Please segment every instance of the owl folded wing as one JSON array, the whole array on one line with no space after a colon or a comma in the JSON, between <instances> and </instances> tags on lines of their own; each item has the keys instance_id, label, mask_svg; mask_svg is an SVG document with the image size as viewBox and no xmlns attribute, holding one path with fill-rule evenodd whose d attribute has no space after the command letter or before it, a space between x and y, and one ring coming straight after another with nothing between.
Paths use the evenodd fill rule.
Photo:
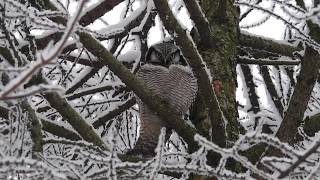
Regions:
<instances>
[{"instance_id":1,"label":"owl folded wing","mask_svg":"<svg viewBox=\"0 0 320 180\"><path fill-rule=\"evenodd\" d=\"M147 64L142 66L141 67L137 73L137 77L145 83L146 87L150 90L156 95L160 97L162 96L162 94L166 92L166 86L168 79L169 70L166 68L162 66L160 66Z\"/></svg>"},{"instance_id":2,"label":"owl folded wing","mask_svg":"<svg viewBox=\"0 0 320 180\"><path fill-rule=\"evenodd\" d=\"M168 86L169 92L166 98L168 101L171 107L176 109L177 112L182 115L186 113L192 104L196 97L198 88L197 84L197 80L194 76L192 72L188 67L180 65L171 65L169 69L169 77Z\"/></svg>"}]
</instances>

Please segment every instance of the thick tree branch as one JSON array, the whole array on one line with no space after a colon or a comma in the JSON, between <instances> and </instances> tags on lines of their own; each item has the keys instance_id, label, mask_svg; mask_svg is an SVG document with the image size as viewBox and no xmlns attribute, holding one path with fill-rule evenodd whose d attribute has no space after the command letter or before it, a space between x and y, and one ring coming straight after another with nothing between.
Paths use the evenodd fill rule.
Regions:
<instances>
[{"instance_id":1,"label":"thick tree branch","mask_svg":"<svg viewBox=\"0 0 320 180\"><path fill-rule=\"evenodd\" d=\"M231 146L238 138L239 134L244 132L243 129L238 120L238 115L236 99L236 93L235 93L237 84L236 79L236 65L235 60L237 52L239 28L238 23L239 9L233 5L234 0L225 1L223 5L218 3L222 1L200 0L201 7L208 21L212 31L212 37L214 38L215 44L212 48L198 47L198 49L204 61L209 68L214 81L213 82L218 100L225 119L227 121L226 128L228 146ZM223 10L218 10L221 6Z\"/></svg>"},{"instance_id":2,"label":"thick tree branch","mask_svg":"<svg viewBox=\"0 0 320 180\"><path fill-rule=\"evenodd\" d=\"M251 35L243 33L241 33L239 37L239 44L242 46L246 47L250 47L254 49L258 49L267 51L276 54L280 54L278 55L293 57L294 52L297 52L302 50L302 48L298 47L291 46L287 44L282 44L275 41L264 38Z\"/></svg>"},{"instance_id":3,"label":"thick tree branch","mask_svg":"<svg viewBox=\"0 0 320 180\"><path fill-rule=\"evenodd\" d=\"M198 81L198 84L200 95L206 98L204 100L206 105L209 109L209 114L211 121L214 142L220 146L225 148L226 142L226 134L224 124L223 115L218 102L217 98L213 89L208 75L205 68L202 58L184 29L182 29L178 22L175 18L170 9L166 0L157 0L159 1L154 1L163 24L174 39L177 44L181 49L183 54L186 58L194 73Z\"/></svg>"},{"instance_id":4,"label":"thick tree branch","mask_svg":"<svg viewBox=\"0 0 320 180\"><path fill-rule=\"evenodd\" d=\"M78 134L72 131L67 129L62 126L60 126L49 121L48 121L41 119L42 127L42 129L50 133L59 137L62 137L70 140L77 141L82 139Z\"/></svg>"},{"instance_id":5,"label":"thick tree branch","mask_svg":"<svg viewBox=\"0 0 320 180\"><path fill-rule=\"evenodd\" d=\"M97 19L101 17L106 13L114 8L115 6L124 1L125 0L105 0L97 4L96 5L94 8L90 8L90 11L86 12L82 17L79 22L81 26L86 26L92 23Z\"/></svg>"},{"instance_id":6,"label":"thick tree branch","mask_svg":"<svg viewBox=\"0 0 320 180\"><path fill-rule=\"evenodd\" d=\"M301 67L300 73L297 78L297 83L292 96L290 102L288 109L285 114L283 121L281 124L277 134L278 137L281 141L290 143L290 144L294 143L294 139L297 132L298 126L302 124L305 110L306 110L312 91L317 79L318 73L320 66L320 60L319 62L320 57L319 53L315 50L308 46L307 45L305 52L304 58L302 62ZM320 31L319 27L312 30L311 27L310 32L317 30L318 34Z\"/></svg>"},{"instance_id":7,"label":"thick tree branch","mask_svg":"<svg viewBox=\"0 0 320 180\"><path fill-rule=\"evenodd\" d=\"M76 130L83 139L94 144L100 147L107 149L107 147L100 137L99 137L91 126L81 117L79 113L72 108L65 99L61 97L58 93L52 92L43 95L47 101L48 101L52 108L56 109L61 115L62 117L66 119L71 126Z\"/></svg>"},{"instance_id":8,"label":"thick tree branch","mask_svg":"<svg viewBox=\"0 0 320 180\"><path fill-rule=\"evenodd\" d=\"M246 84L248 91L248 96L251 104L251 108L247 111L249 112L251 111L255 114L257 114L261 109L260 110L259 98L257 94L256 95L256 90L257 84L256 86L253 80L253 78L254 78L251 71L250 66L246 65L242 65L239 67L241 67ZM258 119L255 119L257 124Z\"/></svg>"},{"instance_id":9,"label":"thick tree branch","mask_svg":"<svg viewBox=\"0 0 320 180\"><path fill-rule=\"evenodd\" d=\"M272 83L271 75L267 66L264 66L260 68L260 71L264 80L267 89L270 94L271 97L275 105L278 110L282 118L284 114L284 108L281 102L281 97L279 96L275 86L273 82Z\"/></svg>"},{"instance_id":10,"label":"thick tree branch","mask_svg":"<svg viewBox=\"0 0 320 180\"><path fill-rule=\"evenodd\" d=\"M195 24L195 28L196 27L200 37L200 46L202 45L206 47L207 48L209 48L215 45L216 41L214 41L211 30L209 24L209 23L204 16L204 14L201 9L201 8L196 0L184 0L186 7L187 8L190 15L190 17Z\"/></svg>"}]
</instances>

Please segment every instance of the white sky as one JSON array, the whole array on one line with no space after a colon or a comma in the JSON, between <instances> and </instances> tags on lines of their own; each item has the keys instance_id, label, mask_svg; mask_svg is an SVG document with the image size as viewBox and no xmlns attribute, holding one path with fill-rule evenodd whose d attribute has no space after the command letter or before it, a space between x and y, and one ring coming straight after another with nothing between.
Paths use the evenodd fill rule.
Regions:
<instances>
[{"instance_id":1,"label":"white sky","mask_svg":"<svg viewBox=\"0 0 320 180\"><path fill-rule=\"evenodd\" d=\"M260 26L248 29L241 29L250 33L270 38L277 40L282 40L284 31L283 30L285 26L282 22L272 17L268 21L261 25ZM126 7L126 3L121 3L112 10L102 17L110 25L119 23L120 19L120 12ZM180 21L186 28L190 30L193 25L188 17L187 12L184 7L177 16ZM245 25L248 23L258 21L265 16L265 15L258 11L253 11L249 16L244 19L240 25ZM159 41L161 37L159 35L159 25L157 22L156 25L150 32L151 39L148 40L148 44L151 45ZM92 30L96 30L106 26L103 22L98 20L93 23L90 27ZM73 8L77 4L72 1L70 5L71 8L69 8L70 14L73 14L76 9L77 8ZM90 0L88 6L90 6L100 1L96 0ZM139 8L139 2L134 3L134 9ZM172 6L175 0L169 0L169 2ZM268 7L268 3L265 3L265 6Z\"/></svg>"}]
</instances>

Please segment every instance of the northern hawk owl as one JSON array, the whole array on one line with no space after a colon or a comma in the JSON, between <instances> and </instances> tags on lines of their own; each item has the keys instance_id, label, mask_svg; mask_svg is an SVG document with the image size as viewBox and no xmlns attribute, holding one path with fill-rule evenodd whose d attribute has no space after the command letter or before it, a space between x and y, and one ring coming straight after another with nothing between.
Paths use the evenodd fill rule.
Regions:
<instances>
[{"instance_id":1,"label":"northern hawk owl","mask_svg":"<svg viewBox=\"0 0 320 180\"><path fill-rule=\"evenodd\" d=\"M197 86L197 81L182 55L178 47L171 43L165 42L151 46L148 50L146 55L145 64L141 66L140 70L137 73L137 77L144 82L147 87L155 94L167 102L171 108L174 108L181 117L186 113L196 97L198 87ZM140 120L141 124L140 129L140 136L134 149L137 153L141 153L145 155L154 155L154 150L157 144L161 128L167 126L165 121L149 109L147 105L142 102L138 97L137 99L139 110Z\"/></svg>"}]
</instances>

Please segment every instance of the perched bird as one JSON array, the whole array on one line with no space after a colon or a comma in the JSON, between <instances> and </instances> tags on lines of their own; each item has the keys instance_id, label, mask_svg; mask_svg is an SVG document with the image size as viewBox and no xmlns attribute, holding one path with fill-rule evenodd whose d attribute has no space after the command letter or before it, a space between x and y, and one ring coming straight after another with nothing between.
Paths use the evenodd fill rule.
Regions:
<instances>
[{"instance_id":1,"label":"perched bird","mask_svg":"<svg viewBox=\"0 0 320 180\"><path fill-rule=\"evenodd\" d=\"M146 55L145 64L141 66L141 67L137 73L137 77L144 82L147 87L156 95L169 104L169 107L174 108L177 113L182 116L186 113L196 97L198 87L197 86L197 81L182 55L179 48L172 43L164 42L151 46L148 50ZM157 146L158 138L162 127L167 127L167 123L152 111L137 97L137 101L139 106L140 124L141 122L140 131L140 135L134 150L138 153L148 156L153 156L155 147Z\"/></svg>"}]
</instances>

